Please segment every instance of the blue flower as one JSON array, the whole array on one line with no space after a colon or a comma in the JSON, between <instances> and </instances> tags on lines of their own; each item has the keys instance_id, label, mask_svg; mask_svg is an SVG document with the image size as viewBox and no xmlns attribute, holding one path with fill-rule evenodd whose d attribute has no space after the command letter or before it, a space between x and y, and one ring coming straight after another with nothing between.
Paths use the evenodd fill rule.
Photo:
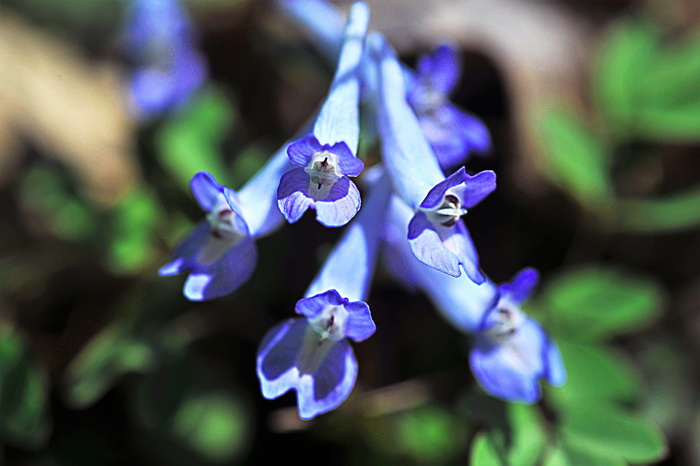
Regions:
<instances>
[{"instance_id":1,"label":"blue flower","mask_svg":"<svg viewBox=\"0 0 700 466\"><path fill-rule=\"evenodd\" d=\"M483 388L492 395L511 401L533 403L539 400L541 396L540 379L545 379L555 386L563 385L566 380L566 373L558 348L539 325L520 310L519 305L528 298L538 281L538 273L532 269L525 269L518 274L511 283L498 287L496 304L485 313L476 335L476 340L470 356L470 364L477 379Z\"/></svg>"},{"instance_id":2,"label":"blue flower","mask_svg":"<svg viewBox=\"0 0 700 466\"><path fill-rule=\"evenodd\" d=\"M158 271L161 276L170 276L186 271L190 272L183 289L184 296L193 301L207 300L230 294L249 278L255 267L257 259L255 244L244 221L234 192L218 183L212 175L206 172L200 172L193 177L190 184L191 191L203 210L208 212L205 221L200 222L182 243L176 248L173 260Z\"/></svg>"},{"instance_id":3,"label":"blue flower","mask_svg":"<svg viewBox=\"0 0 700 466\"><path fill-rule=\"evenodd\" d=\"M126 32L127 51L137 67L130 78L129 89L131 103L138 117L151 117L182 106L201 86L206 78L207 72L204 60L195 47L192 29L185 12L179 2L174 0L135 0L130 11Z\"/></svg>"},{"instance_id":4,"label":"blue flower","mask_svg":"<svg viewBox=\"0 0 700 466\"><path fill-rule=\"evenodd\" d=\"M483 152L489 149L491 143L488 131L482 122L475 116L465 112L450 103L449 96L458 80L461 67L456 50L451 45L443 44L435 49L432 54L422 57L418 62L415 74L410 72L406 73L408 90L407 99L417 116L421 127L442 168L445 169L465 162L470 152Z\"/></svg>"},{"instance_id":5,"label":"blue flower","mask_svg":"<svg viewBox=\"0 0 700 466\"><path fill-rule=\"evenodd\" d=\"M297 392L299 414L302 419L309 419L338 407L350 394L357 378L358 365L348 338L358 342L372 335L376 328L365 300L373 272L384 219L391 188L385 178L376 184L365 207L347 229L306 292L306 297L297 303L296 312L307 317L287 320L275 327L267 333L259 349L257 359L257 372L264 398L273 399L292 389Z\"/></svg>"},{"instance_id":6,"label":"blue flower","mask_svg":"<svg viewBox=\"0 0 700 466\"><path fill-rule=\"evenodd\" d=\"M292 388L297 392L299 416L303 419L309 419L338 407L350 394L356 381L358 369L353 350L346 338L359 342L374 334L375 328L367 304L361 301L353 302L341 297L335 289L301 300L296 304L296 312L307 317L287 320L275 327L266 334L259 348L257 359L257 370L263 396L273 400Z\"/></svg>"},{"instance_id":7,"label":"blue flower","mask_svg":"<svg viewBox=\"0 0 700 466\"><path fill-rule=\"evenodd\" d=\"M289 223L296 222L308 208L315 209L317 220L326 226L335 227L345 225L360 209L360 195L355 185L346 177L359 175L365 165L356 156L359 139L359 103L361 83L361 65L369 16L368 6L360 1L352 6L345 31L338 64L328 97L323 104L314 124L312 133L289 146L288 154L291 162L302 167L285 174L280 181L278 192L278 206Z\"/></svg>"},{"instance_id":8,"label":"blue flower","mask_svg":"<svg viewBox=\"0 0 700 466\"><path fill-rule=\"evenodd\" d=\"M470 278L477 283L483 282L484 278L478 268L478 256L465 226L460 219L468 210L496 188L496 177L493 171L483 171L471 177L462 167L446 179L432 150L421 130L417 118L406 102L405 96L403 72L394 52L379 33L370 36L370 48L373 54L379 79L379 94L378 113L384 165L391 178L396 191L417 213L409 225L408 238L412 249L417 258L427 265L454 277L461 276L460 265Z\"/></svg>"},{"instance_id":9,"label":"blue flower","mask_svg":"<svg viewBox=\"0 0 700 466\"><path fill-rule=\"evenodd\" d=\"M402 234L412 214L412 210L396 197L391 200L385 237L387 241L387 250L384 256L391 271L405 283L426 293L442 316L460 331L474 335L475 341L470 356L472 370L478 382L490 394L510 401L535 402L541 397L539 379L545 379L555 386L562 385L566 379L566 373L558 348L537 323L522 312L518 306L529 297L538 280L538 275L533 269L526 269L517 275L512 283L498 286L488 280L479 285L465 277L454 278L426 266L415 259Z\"/></svg>"}]
</instances>

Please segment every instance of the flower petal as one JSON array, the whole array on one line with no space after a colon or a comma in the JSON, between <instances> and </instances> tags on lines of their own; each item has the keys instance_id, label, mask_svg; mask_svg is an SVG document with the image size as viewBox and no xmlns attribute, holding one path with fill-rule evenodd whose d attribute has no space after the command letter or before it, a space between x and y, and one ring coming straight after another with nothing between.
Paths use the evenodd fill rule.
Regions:
<instances>
[{"instance_id":1,"label":"flower petal","mask_svg":"<svg viewBox=\"0 0 700 466\"><path fill-rule=\"evenodd\" d=\"M302 419L309 419L334 409L344 402L352 391L356 381L358 369L357 364L352 347L345 339L334 343L326 355L325 359L313 374L305 374L301 377L297 392L299 414Z\"/></svg>"},{"instance_id":2,"label":"flower petal","mask_svg":"<svg viewBox=\"0 0 700 466\"><path fill-rule=\"evenodd\" d=\"M546 349L545 357L547 366L546 375L547 380L554 386L558 387L564 385L567 379L566 369L557 345L553 341L549 340Z\"/></svg>"},{"instance_id":3,"label":"flower petal","mask_svg":"<svg viewBox=\"0 0 700 466\"><path fill-rule=\"evenodd\" d=\"M439 225L435 226L436 231L445 248L457 257L457 259L464 269L467 275L474 283L479 284L483 283L485 279L478 266L479 261L477 252L467 229L462 221L458 220L456 224L451 227L447 227Z\"/></svg>"},{"instance_id":4,"label":"flower petal","mask_svg":"<svg viewBox=\"0 0 700 466\"><path fill-rule=\"evenodd\" d=\"M193 301L209 300L227 295L233 292L250 278L255 268L257 261L257 252L254 240L249 237L243 237L227 250L225 254L210 264L198 264L186 281L183 292L187 298ZM221 240L214 238L215 242Z\"/></svg>"},{"instance_id":5,"label":"flower petal","mask_svg":"<svg viewBox=\"0 0 700 466\"><path fill-rule=\"evenodd\" d=\"M419 207L426 209L433 209L438 207L443 202L445 194L449 189L453 189L467 182L469 178L464 167L463 166L451 175L431 188L427 195L421 203ZM461 191L458 191L456 194L462 202Z\"/></svg>"},{"instance_id":6,"label":"flower petal","mask_svg":"<svg viewBox=\"0 0 700 466\"><path fill-rule=\"evenodd\" d=\"M339 295L339 294L334 288L310 297L304 298L298 301L295 307L296 312L310 319L317 317L327 306L337 306L346 305L349 301Z\"/></svg>"},{"instance_id":7,"label":"flower petal","mask_svg":"<svg viewBox=\"0 0 700 466\"><path fill-rule=\"evenodd\" d=\"M348 176L354 177L359 175L362 171L364 167L364 163L351 152L346 143L341 141L328 148L329 152L335 154L338 158L338 165L342 174Z\"/></svg>"},{"instance_id":8,"label":"flower petal","mask_svg":"<svg viewBox=\"0 0 700 466\"><path fill-rule=\"evenodd\" d=\"M470 355L470 363L477 380L484 389L491 394L509 401L519 401L527 403L535 403L541 396L541 391L538 380L546 375L547 362L544 358L549 342L548 338L539 325L531 319L526 317L524 321L515 332L509 335L505 335L496 340L482 334L477 336L476 344Z\"/></svg>"},{"instance_id":9,"label":"flower petal","mask_svg":"<svg viewBox=\"0 0 700 466\"><path fill-rule=\"evenodd\" d=\"M289 223L294 223L299 220L306 210L313 207L314 202L308 193L309 185L309 177L303 168L297 168L286 173L281 177L277 192L279 209Z\"/></svg>"},{"instance_id":10,"label":"flower petal","mask_svg":"<svg viewBox=\"0 0 700 466\"><path fill-rule=\"evenodd\" d=\"M417 68L418 79L424 81L426 85L443 94L448 95L456 83L461 70L461 65L455 48L448 44L441 44L434 50L432 54L424 56L418 61Z\"/></svg>"},{"instance_id":11,"label":"flower petal","mask_svg":"<svg viewBox=\"0 0 700 466\"><path fill-rule=\"evenodd\" d=\"M376 330L376 326L372 319L369 307L364 301L358 301L354 302L350 302L344 306L349 314L349 315L346 325L345 336L357 342L363 341L373 335Z\"/></svg>"},{"instance_id":12,"label":"flower petal","mask_svg":"<svg viewBox=\"0 0 700 466\"><path fill-rule=\"evenodd\" d=\"M313 134L311 134L291 143L287 148L287 153L290 161L295 164L304 167L308 165L314 153L319 152L323 150L322 146Z\"/></svg>"},{"instance_id":13,"label":"flower petal","mask_svg":"<svg viewBox=\"0 0 700 466\"><path fill-rule=\"evenodd\" d=\"M514 277L510 284L501 285L500 290L502 294L507 294L510 300L517 304L519 304L529 298L539 281L539 274L534 268L525 268Z\"/></svg>"},{"instance_id":14,"label":"flower petal","mask_svg":"<svg viewBox=\"0 0 700 466\"><path fill-rule=\"evenodd\" d=\"M258 350L256 361L256 371L261 384L261 390L264 397L268 399L275 399L287 391L297 386L299 373L295 365L309 326L306 319L293 318L283 322L267 332Z\"/></svg>"},{"instance_id":15,"label":"flower petal","mask_svg":"<svg viewBox=\"0 0 700 466\"><path fill-rule=\"evenodd\" d=\"M353 182L344 177L335 182L331 188L329 194L325 200L316 201L314 206L317 212L317 220L324 225L328 227L338 227L347 224L355 215L360 210L361 202L359 191Z\"/></svg>"},{"instance_id":16,"label":"flower petal","mask_svg":"<svg viewBox=\"0 0 700 466\"><path fill-rule=\"evenodd\" d=\"M442 242L435 227L423 212L417 212L410 221L408 230L408 239L410 247L416 258L425 264L435 269L452 276L457 277L461 275L458 258L450 251L445 246Z\"/></svg>"},{"instance_id":17,"label":"flower petal","mask_svg":"<svg viewBox=\"0 0 700 466\"><path fill-rule=\"evenodd\" d=\"M212 210L217 203L220 196L223 192L223 188L216 180L213 175L205 171L201 171L194 175L190 182L190 190L202 209L208 212Z\"/></svg>"}]
</instances>

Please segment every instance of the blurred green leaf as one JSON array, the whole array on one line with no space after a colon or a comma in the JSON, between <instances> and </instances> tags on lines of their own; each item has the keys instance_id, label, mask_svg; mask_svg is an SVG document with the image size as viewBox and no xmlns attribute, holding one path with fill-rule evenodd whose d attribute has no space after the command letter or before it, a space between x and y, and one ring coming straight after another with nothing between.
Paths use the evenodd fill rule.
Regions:
<instances>
[{"instance_id":1,"label":"blurred green leaf","mask_svg":"<svg viewBox=\"0 0 700 466\"><path fill-rule=\"evenodd\" d=\"M631 199L618 201L617 210L617 218L618 228L641 232L651 232L674 231L694 227L700 224L700 187L694 190L659 199Z\"/></svg>"},{"instance_id":2,"label":"blurred green leaf","mask_svg":"<svg viewBox=\"0 0 700 466\"><path fill-rule=\"evenodd\" d=\"M115 323L105 329L91 340L78 356L73 360L66 373L66 398L69 405L75 408L87 408L99 400L121 376L131 372L146 372L152 370L156 362L152 349L146 343L136 336L131 334L128 328Z\"/></svg>"},{"instance_id":3,"label":"blurred green leaf","mask_svg":"<svg viewBox=\"0 0 700 466\"><path fill-rule=\"evenodd\" d=\"M223 94L211 87L197 94L182 114L162 127L156 137L159 161L182 189L188 192L190 179L199 171L207 171L213 174L221 184L230 185L231 177L221 155L221 143L227 131L233 126L235 115L233 109Z\"/></svg>"},{"instance_id":4,"label":"blurred green leaf","mask_svg":"<svg viewBox=\"0 0 700 466\"><path fill-rule=\"evenodd\" d=\"M207 392L193 395L185 399L175 416L172 428L176 438L204 457L212 461L223 461L228 460L240 453L247 443L249 435L247 421L244 411L238 400L229 393L219 392Z\"/></svg>"},{"instance_id":5,"label":"blurred green leaf","mask_svg":"<svg viewBox=\"0 0 700 466\"><path fill-rule=\"evenodd\" d=\"M512 403L508 405L509 418L512 431L512 441L508 448L508 463L512 465L527 466L538 464L542 452L547 440L537 408L533 406Z\"/></svg>"},{"instance_id":6,"label":"blurred green leaf","mask_svg":"<svg viewBox=\"0 0 700 466\"><path fill-rule=\"evenodd\" d=\"M152 253L156 249L155 242L155 231L161 224L163 220L162 208L153 192L145 186L141 186L140 188L130 193L117 208L112 221L111 240L109 247L109 265L116 273L135 273L149 265L157 256Z\"/></svg>"},{"instance_id":7,"label":"blurred green leaf","mask_svg":"<svg viewBox=\"0 0 700 466\"><path fill-rule=\"evenodd\" d=\"M611 404L592 404L582 403L577 406L570 406L564 414L560 429L564 442L579 451L589 452L594 455L615 460L622 459L632 462L649 462L660 459L667 451L665 439L659 429L647 420L639 416L631 414Z\"/></svg>"},{"instance_id":8,"label":"blurred green leaf","mask_svg":"<svg viewBox=\"0 0 700 466\"><path fill-rule=\"evenodd\" d=\"M604 207L612 192L609 179L607 149L590 131L584 124L565 111L550 109L543 114L541 122L541 129L546 152L550 163L551 174L560 185L571 193L579 202L588 207Z\"/></svg>"},{"instance_id":9,"label":"blurred green leaf","mask_svg":"<svg viewBox=\"0 0 700 466\"><path fill-rule=\"evenodd\" d=\"M505 463L501 459L496 448L492 440L487 433L481 432L474 437L471 448L470 460L469 464L473 466L505 466Z\"/></svg>"},{"instance_id":10,"label":"blurred green leaf","mask_svg":"<svg viewBox=\"0 0 700 466\"><path fill-rule=\"evenodd\" d=\"M659 31L651 22L630 20L618 22L609 32L603 41L594 74L594 88L600 107L613 127L619 131L626 131L634 119L638 104L636 91L641 74L647 72L655 57L655 46Z\"/></svg>"},{"instance_id":11,"label":"blurred green leaf","mask_svg":"<svg viewBox=\"0 0 700 466\"><path fill-rule=\"evenodd\" d=\"M69 187L61 171L47 164L38 164L30 169L22 180L21 191L22 204L34 215L41 217L47 224L53 234L58 237L65 240L78 240L86 238L94 234L96 230L97 222L92 213L80 198L70 191Z\"/></svg>"},{"instance_id":12,"label":"blurred green leaf","mask_svg":"<svg viewBox=\"0 0 700 466\"><path fill-rule=\"evenodd\" d=\"M573 406L596 399L630 400L639 392L639 381L633 367L611 348L602 347L559 340L558 342L567 372L567 383L561 388L548 388L560 407Z\"/></svg>"},{"instance_id":13,"label":"blurred green leaf","mask_svg":"<svg viewBox=\"0 0 700 466\"><path fill-rule=\"evenodd\" d=\"M47 410L48 398L46 381L36 360L26 347L20 335L11 327L2 325L0 329L0 431L6 442L26 448L35 448L44 444L48 439L51 429L51 425Z\"/></svg>"},{"instance_id":14,"label":"blurred green leaf","mask_svg":"<svg viewBox=\"0 0 700 466\"><path fill-rule=\"evenodd\" d=\"M697 141L700 137L700 35L684 41L671 41L663 35L662 29L648 21L635 19L618 22L603 42L595 72L594 88L597 92L600 107L614 129L625 137L633 136L643 139L670 141Z\"/></svg>"},{"instance_id":15,"label":"blurred green leaf","mask_svg":"<svg viewBox=\"0 0 700 466\"><path fill-rule=\"evenodd\" d=\"M637 277L623 271L600 267L590 267L568 272L558 277L546 286L540 301L556 323L559 333L573 340L584 341L605 339L619 334L635 331L653 322L658 316L662 308L664 293L659 284L651 279Z\"/></svg>"},{"instance_id":16,"label":"blurred green leaf","mask_svg":"<svg viewBox=\"0 0 700 466\"><path fill-rule=\"evenodd\" d=\"M428 463L443 462L455 456L461 449L467 434L463 426L449 413L443 409L435 407L425 407L399 414L395 419L395 423L398 447L406 454L418 461Z\"/></svg>"}]
</instances>

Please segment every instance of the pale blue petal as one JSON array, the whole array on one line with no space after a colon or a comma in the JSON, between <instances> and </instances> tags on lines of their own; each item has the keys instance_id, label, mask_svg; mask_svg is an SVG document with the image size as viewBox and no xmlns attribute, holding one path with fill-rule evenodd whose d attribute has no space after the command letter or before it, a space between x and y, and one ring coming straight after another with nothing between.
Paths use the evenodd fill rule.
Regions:
<instances>
[{"instance_id":1,"label":"pale blue petal","mask_svg":"<svg viewBox=\"0 0 700 466\"><path fill-rule=\"evenodd\" d=\"M342 15L335 7L324 0L276 0L277 7L288 17L301 26L300 30L307 35L314 41L314 45L322 52L325 58L332 62L336 62L343 37L344 19Z\"/></svg>"},{"instance_id":2,"label":"pale blue petal","mask_svg":"<svg viewBox=\"0 0 700 466\"><path fill-rule=\"evenodd\" d=\"M322 224L328 227L338 227L347 224L355 215L360 210L361 202L359 191L353 182L344 177L335 182L331 188L328 197L324 200L316 201L314 206L317 212L317 220Z\"/></svg>"},{"instance_id":3,"label":"pale blue petal","mask_svg":"<svg viewBox=\"0 0 700 466\"><path fill-rule=\"evenodd\" d=\"M290 389L295 387L299 374L295 366L309 326L306 319L295 318L286 320L267 332L258 350L257 361L257 372L261 385L261 390L264 397L270 400L278 397Z\"/></svg>"},{"instance_id":4,"label":"pale blue petal","mask_svg":"<svg viewBox=\"0 0 700 466\"><path fill-rule=\"evenodd\" d=\"M545 355L547 367L546 377L551 384L558 387L563 385L566 383L567 377L566 370L560 352L556 343L549 341L547 346Z\"/></svg>"},{"instance_id":5,"label":"pale blue petal","mask_svg":"<svg viewBox=\"0 0 700 466\"><path fill-rule=\"evenodd\" d=\"M285 173L280 180L277 192L278 202L279 209L289 223L296 223L308 209L313 207L314 201L308 194L309 177L303 168L298 168Z\"/></svg>"},{"instance_id":6,"label":"pale blue petal","mask_svg":"<svg viewBox=\"0 0 700 466\"><path fill-rule=\"evenodd\" d=\"M321 144L333 144L344 141L353 154L357 153L360 127L359 122L359 102L361 86L361 64L369 19L369 9L364 2L356 2L351 8L344 34L343 41L336 71L328 97L324 102L314 126L313 133Z\"/></svg>"},{"instance_id":7,"label":"pale blue petal","mask_svg":"<svg viewBox=\"0 0 700 466\"><path fill-rule=\"evenodd\" d=\"M478 266L479 261L477 252L467 229L462 221L458 220L456 224L451 227L447 227L439 225L435 226L438 235L444 247L454 255L464 269L468 277L477 284L483 283L485 279Z\"/></svg>"},{"instance_id":8,"label":"pale blue petal","mask_svg":"<svg viewBox=\"0 0 700 466\"><path fill-rule=\"evenodd\" d=\"M365 302L361 301L346 303L345 307L349 314L348 320L346 324L345 336L357 342L363 341L373 335L376 330L376 325L372 319L369 307Z\"/></svg>"},{"instance_id":9,"label":"pale blue petal","mask_svg":"<svg viewBox=\"0 0 700 466\"><path fill-rule=\"evenodd\" d=\"M213 175L205 171L201 171L194 175L190 182L190 190L202 209L208 212L212 210L217 203L218 198L223 192L223 188L216 180Z\"/></svg>"},{"instance_id":10,"label":"pale blue petal","mask_svg":"<svg viewBox=\"0 0 700 466\"><path fill-rule=\"evenodd\" d=\"M406 94L403 79L403 72L395 54L380 34L371 34L369 39L370 49L379 71L379 100L378 104L379 130L382 141L382 154L385 167L391 178L397 193L412 207L417 208L433 186L444 180L444 176L436 158L422 131L416 116L406 101Z\"/></svg>"},{"instance_id":11,"label":"pale blue petal","mask_svg":"<svg viewBox=\"0 0 700 466\"><path fill-rule=\"evenodd\" d=\"M352 347L346 340L336 341L315 373L301 378L297 389L298 405L300 418L307 420L336 408L346 400L354 387L357 377L358 368Z\"/></svg>"},{"instance_id":12,"label":"pale blue petal","mask_svg":"<svg viewBox=\"0 0 700 466\"><path fill-rule=\"evenodd\" d=\"M500 337L496 340L484 335L478 335L475 346L470 356L471 367L479 383L488 393L509 401L519 401L527 403L535 403L541 396L540 379L546 376L546 363L545 357L549 343L548 337L537 323L531 319L526 317L524 321L514 333Z\"/></svg>"},{"instance_id":13,"label":"pale blue petal","mask_svg":"<svg viewBox=\"0 0 700 466\"><path fill-rule=\"evenodd\" d=\"M366 300L376 260L376 254L380 239L381 232L385 222L388 200L391 193L391 186L386 178L382 177L372 188L368 197L357 217L348 227L326 260L322 269L317 275L307 290L305 295L310 296L335 288L342 296L352 301L362 301Z\"/></svg>"},{"instance_id":14,"label":"pale blue petal","mask_svg":"<svg viewBox=\"0 0 700 466\"><path fill-rule=\"evenodd\" d=\"M428 266L440 271L453 277L459 277L461 273L459 265L461 265L457 257L445 247L435 227L423 212L417 212L411 221L408 228L408 241L411 249L417 259Z\"/></svg>"},{"instance_id":15,"label":"pale blue petal","mask_svg":"<svg viewBox=\"0 0 700 466\"><path fill-rule=\"evenodd\" d=\"M255 243L250 237L243 237L226 251L223 255L213 262L208 264L199 264L192 269L192 274L188 277L183 291L186 297L193 301L210 300L231 294L250 278L255 268L257 261L257 253ZM215 238L209 241L222 241Z\"/></svg>"}]
</instances>

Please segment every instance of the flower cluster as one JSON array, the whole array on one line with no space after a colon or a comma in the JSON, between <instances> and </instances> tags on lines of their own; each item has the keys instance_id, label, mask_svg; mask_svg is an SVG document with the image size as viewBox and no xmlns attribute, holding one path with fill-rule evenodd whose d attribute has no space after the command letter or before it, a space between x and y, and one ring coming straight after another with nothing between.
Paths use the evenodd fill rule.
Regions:
<instances>
[{"instance_id":1,"label":"flower cluster","mask_svg":"<svg viewBox=\"0 0 700 466\"><path fill-rule=\"evenodd\" d=\"M362 1L353 4L342 34L336 35L326 24L340 24L338 12L319 0L288 0L279 3L283 11L316 38L327 56L336 58L336 71L327 96L313 122L282 147L253 179L237 192L218 184L212 175L201 171L191 181L192 194L208 215L177 248L171 262L159 270L162 276L189 272L183 291L189 300L208 300L232 293L250 277L256 264L255 238L272 233L285 222L295 223L311 208L322 225L333 228L349 225L295 309L299 317L286 320L268 331L259 347L256 366L263 396L272 399L290 390L296 391L300 418L309 419L338 407L351 394L359 369L350 341L362 342L376 331L367 300L378 251L383 248L384 265L401 281L425 292L448 321L474 338L469 362L476 378L486 392L507 400L533 403L541 397L540 378L558 386L565 381L565 372L557 347L535 321L525 315L518 305L529 296L539 276L528 268L507 285L496 286L481 272L478 255L463 217L496 188L496 173L487 170L470 175L463 166L446 176L444 170L464 160L469 153L487 151L491 142L483 123L450 103L448 96L458 79L459 69L455 48L441 44L434 53L420 60L416 72L407 69L381 34L368 31L369 9ZM358 155L361 101L380 139L381 162L367 171ZM362 204L359 189L350 178L362 175L369 196Z\"/></svg>"}]
</instances>

